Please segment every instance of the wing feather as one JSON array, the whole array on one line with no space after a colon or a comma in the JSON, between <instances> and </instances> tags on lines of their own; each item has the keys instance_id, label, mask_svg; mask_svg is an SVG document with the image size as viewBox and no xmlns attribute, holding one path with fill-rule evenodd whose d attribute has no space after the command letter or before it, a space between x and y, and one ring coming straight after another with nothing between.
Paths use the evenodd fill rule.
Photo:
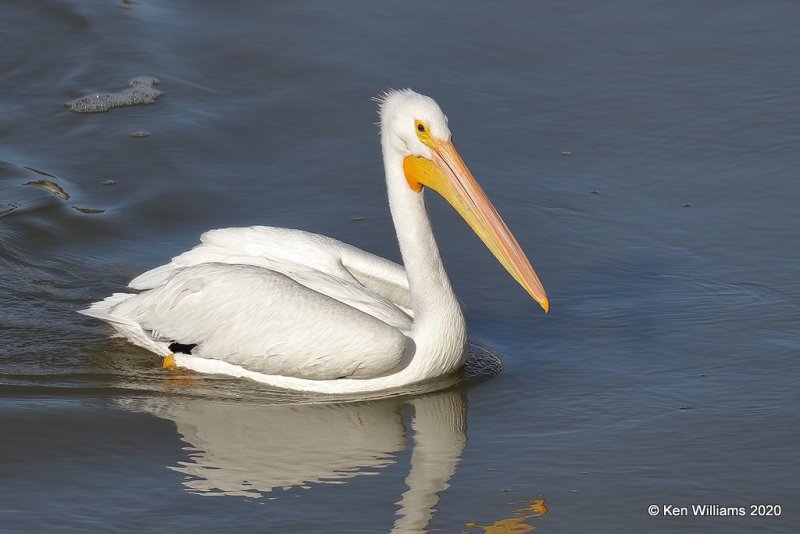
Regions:
<instances>
[{"instance_id":1,"label":"wing feather","mask_svg":"<svg viewBox=\"0 0 800 534\"><path fill-rule=\"evenodd\" d=\"M413 341L396 328L364 312L310 288L284 274L253 265L205 263L175 270L163 285L122 301L112 311L114 316L132 319L154 335L187 344L198 344L192 354L224 360L263 373L316 379L332 379L344 377L369 378L396 372L405 365L413 349Z\"/></svg>"},{"instance_id":2,"label":"wing feather","mask_svg":"<svg viewBox=\"0 0 800 534\"><path fill-rule=\"evenodd\" d=\"M128 286L142 292L136 295L121 295L94 305L86 313L106 320L128 339L158 353L165 354L169 343L196 344L193 355L222 360L259 372L310 379L369 378L393 373L405 366L413 351L411 306L406 273L402 266L328 237L292 229L256 226L213 230L202 235L200 245L133 279Z\"/></svg>"},{"instance_id":3,"label":"wing feather","mask_svg":"<svg viewBox=\"0 0 800 534\"><path fill-rule=\"evenodd\" d=\"M412 317L408 284L404 268L393 262L328 237L299 230L273 227L254 226L252 227L219 229L208 231L201 236L201 244L172 259L170 263L145 272L130 282L129 287L138 290L148 290L161 286L179 269L209 263L221 263L257 266L281 273L308 287L354 307L406 332L410 330Z\"/></svg>"}]
</instances>

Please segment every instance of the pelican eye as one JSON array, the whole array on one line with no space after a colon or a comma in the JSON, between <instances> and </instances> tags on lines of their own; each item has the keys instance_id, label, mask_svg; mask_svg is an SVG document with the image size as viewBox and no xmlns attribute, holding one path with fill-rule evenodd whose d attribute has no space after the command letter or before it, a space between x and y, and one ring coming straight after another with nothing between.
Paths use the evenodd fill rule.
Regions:
<instances>
[{"instance_id":1,"label":"pelican eye","mask_svg":"<svg viewBox=\"0 0 800 534\"><path fill-rule=\"evenodd\" d=\"M415 120L415 128L417 131L417 136L420 141L424 144L430 147L434 147L432 136L428 125L420 120Z\"/></svg>"}]
</instances>

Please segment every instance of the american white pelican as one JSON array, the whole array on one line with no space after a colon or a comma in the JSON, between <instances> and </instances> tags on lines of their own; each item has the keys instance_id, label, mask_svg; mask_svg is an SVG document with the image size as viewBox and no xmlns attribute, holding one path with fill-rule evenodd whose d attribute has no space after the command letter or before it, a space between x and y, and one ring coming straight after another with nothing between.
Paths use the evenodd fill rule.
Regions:
<instances>
[{"instance_id":1,"label":"american white pelican","mask_svg":"<svg viewBox=\"0 0 800 534\"><path fill-rule=\"evenodd\" d=\"M548 312L549 303L543 287L522 250L456 151L445 115L433 99L408 90L389 91L379 99L381 139L389 201L404 267L333 239L299 230L269 227L217 229L203 234L199 246L134 279L128 286L141 293L117 293L81 312L108 322L126 339L165 357L165 365L175 365L201 372L247 377L278 388L330 394L375 392L408 385L456 372L464 363L467 338L464 316L443 267L424 204L424 188L431 188L443 196L460 214L513 277Z\"/></svg>"}]
</instances>

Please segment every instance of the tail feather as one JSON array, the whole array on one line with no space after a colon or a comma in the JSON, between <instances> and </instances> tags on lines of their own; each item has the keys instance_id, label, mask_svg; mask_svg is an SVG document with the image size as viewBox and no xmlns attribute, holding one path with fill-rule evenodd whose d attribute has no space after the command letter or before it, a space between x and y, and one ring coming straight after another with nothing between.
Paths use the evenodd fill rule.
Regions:
<instances>
[{"instance_id":1,"label":"tail feather","mask_svg":"<svg viewBox=\"0 0 800 534\"><path fill-rule=\"evenodd\" d=\"M113 311L116 306L134 296L136 294L122 293L115 293L101 301L96 302L92 304L87 308L79 311L80 314L100 319L107 322L116 323L129 324L130 320L114 315Z\"/></svg>"},{"instance_id":2,"label":"tail feather","mask_svg":"<svg viewBox=\"0 0 800 534\"><path fill-rule=\"evenodd\" d=\"M170 353L167 342L154 339L134 320L114 313L116 307L137 294L115 293L101 301L94 303L87 308L79 311L81 314L99 319L108 323L117 331L119 335L126 338L133 343L158 354L164 356Z\"/></svg>"}]
</instances>

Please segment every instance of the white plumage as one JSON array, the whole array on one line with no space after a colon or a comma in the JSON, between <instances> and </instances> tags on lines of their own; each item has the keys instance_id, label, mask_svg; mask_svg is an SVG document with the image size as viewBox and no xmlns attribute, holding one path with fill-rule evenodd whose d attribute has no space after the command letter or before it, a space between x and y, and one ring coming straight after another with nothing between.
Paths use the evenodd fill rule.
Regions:
<instances>
[{"instance_id":1,"label":"white plumage","mask_svg":"<svg viewBox=\"0 0 800 534\"><path fill-rule=\"evenodd\" d=\"M526 258L454 150L445 115L433 100L408 90L388 92L381 101L381 131L388 195L405 267L330 238L297 230L267 227L234 228L209 231L202 236L200 245L137 277L128 286L140 293L117 293L81 312L108 322L125 338L162 356L169 356L171 344L195 345L190 354L175 354L176 364L198 371L245 376L276 387L323 393L358 393L394 388L454 372L463 364L466 330L463 315L445 273L424 206L422 186L434 188L452 203L511 273L546 308L546 297Z\"/></svg>"}]
</instances>

